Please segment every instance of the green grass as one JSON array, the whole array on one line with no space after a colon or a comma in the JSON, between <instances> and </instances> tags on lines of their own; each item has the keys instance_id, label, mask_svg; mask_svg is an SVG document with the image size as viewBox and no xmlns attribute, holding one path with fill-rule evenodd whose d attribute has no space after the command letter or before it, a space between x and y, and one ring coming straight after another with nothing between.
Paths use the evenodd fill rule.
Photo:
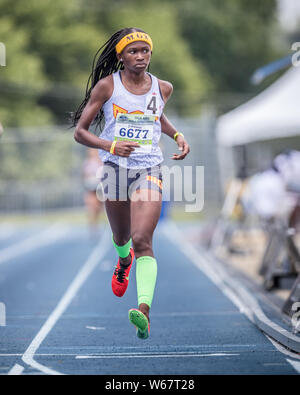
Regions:
<instances>
[{"instance_id":1,"label":"green grass","mask_svg":"<svg viewBox=\"0 0 300 395\"><path fill-rule=\"evenodd\" d=\"M5 222L6 223L21 224L25 225L30 223L41 222L49 223L58 221L67 223L72 224L86 224L87 220L85 209L79 209L67 210L66 209L60 210L56 210L44 212L16 213L1 215L0 224ZM105 218L100 217L101 220Z\"/></svg>"},{"instance_id":2,"label":"green grass","mask_svg":"<svg viewBox=\"0 0 300 395\"><path fill-rule=\"evenodd\" d=\"M34 212L24 213L26 212L1 214L0 219L0 223L8 223L23 225L42 222L47 223L62 222L77 225L87 225L87 216L85 208L77 208L75 209L63 209L40 212ZM169 218L177 222L189 222L200 221L204 219L204 211L197 213L186 213L183 206L179 205L175 205L169 209ZM106 222L107 220L104 210L99 217L99 222Z\"/></svg>"}]
</instances>

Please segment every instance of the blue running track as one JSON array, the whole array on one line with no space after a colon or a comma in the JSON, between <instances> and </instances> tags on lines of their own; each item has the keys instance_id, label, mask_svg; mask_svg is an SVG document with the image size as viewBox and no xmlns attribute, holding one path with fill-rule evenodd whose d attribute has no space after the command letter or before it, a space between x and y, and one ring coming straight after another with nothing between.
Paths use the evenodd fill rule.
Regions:
<instances>
[{"instance_id":1,"label":"blue running track","mask_svg":"<svg viewBox=\"0 0 300 395\"><path fill-rule=\"evenodd\" d=\"M15 227L5 234L5 229L0 226L0 302L5 305L5 323L0 326L0 374L39 374L156 375L248 374L271 375L293 375L300 373L286 360L291 358L279 351L270 341L221 291L172 241L172 229L159 224L155 234L154 249L158 264L158 279L152 307L150 339L142 341L136 337L134 327L128 322L128 309L137 307L135 276L135 267L133 267L127 292L121 299L114 296L111 290L111 277L117 257L112 245L110 229L104 224L97 240L91 240L85 227L58 224L53 226L39 226ZM299 366L299 360L294 363Z\"/></svg>"}]
</instances>

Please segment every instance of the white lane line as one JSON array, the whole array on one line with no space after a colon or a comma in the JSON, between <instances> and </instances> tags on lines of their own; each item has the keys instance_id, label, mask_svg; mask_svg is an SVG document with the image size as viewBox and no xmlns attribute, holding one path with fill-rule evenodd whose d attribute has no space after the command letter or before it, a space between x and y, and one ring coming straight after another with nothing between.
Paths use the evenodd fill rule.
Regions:
<instances>
[{"instance_id":1,"label":"white lane line","mask_svg":"<svg viewBox=\"0 0 300 395\"><path fill-rule=\"evenodd\" d=\"M267 335L266 336L269 340L274 346L278 351L286 355L295 359L298 359L299 361L292 360L288 359L285 360L290 363L295 370L299 373L300 373L300 355L297 354L290 351L277 342Z\"/></svg>"},{"instance_id":2,"label":"white lane line","mask_svg":"<svg viewBox=\"0 0 300 395\"><path fill-rule=\"evenodd\" d=\"M298 373L300 374L300 362L298 361L297 361L286 359Z\"/></svg>"},{"instance_id":3,"label":"white lane line","mask_svg":"<svg viewBox=\"0 0 300 395\"><path fill-rule=\"evenodd\" d=\"M266 335L266 336L268 339L278 351L292 358L300 360L300 355L290 351L290 350L287 349L279 343L270 337L271 336Z\"/></svg>"},{"instance_id":4,"label":"white lane line","mask_svg":"<svg viewBox=\"0 0 300 395\"><path fill-rule=\"evenodd\" d=\"M240 355L240 353L232 353L232 351L220 351L218 350L214 352L208 352L204 353L199 351L187 351L189 350L172 352L173 351L154 351L152 352L148 351L144 351L143 347L136 347L143 350L142 352L104 352L100 353L96 351L95 353L89 354L88 353L83 355L85 357L93 357L104 356L109 355L107 356L144 355L176 355L180 354L189 355L193 354L202 355L207 355L205 354L214 355ZM80 360L81 356L77 353L72 352L70 353L38 353L38 352L34 354L37 357L78 357ZM24 355L21 353L15 353L13 354L0 354L0 358L5 357L9 358L14 357L21 357ZM126 347L129 349L135 349L135 347ZM74 350L74 347L71 348ZM184 348L187 346L183 346Z\"/></svg>"},{"instance_id":5,"label":"white lane line","mask_svg":"<svg viewBox=\"0 0 300 395\"><path fill-rule=\"evenodd\" d=\"M95 330L104 330L107 328L103 327L99 327L91 326L86 326L86 329Z\"/></svg>"},{"instance_id":6,"label":"white lane line","mask_svg":"<svg viewBox=\"0 0 300 395\"><path fill-rule=\"evenodd\" d=\"M33 359L34 356L37 350L43 341L50 332L69 305L78 291L96 267L111 246L108 228L107 227L102 238L98 244L93 250L89 257L80 270L55 308L33 340L23 355L22 360L24 362L32 367L37 369L46 374L57 375L61 373L40 364Z\"/></svg>"},{"instance_id":7,"label":"white lane line","mask_svg":"<svg viewBox=\"0 0 300 395\"><path fill-rule=\"evenodd\" d=\"M11 368L8 374L9 375L19 375L23 372L24 368L24 367L18 364L15 364L12 369Z\"/></svg>"},{"instance_id":8,"label":"white lane line","mask_svg":"<svg viewBox=\"0 0 300 395\"><path fill-rule=\"evenodd\" d=\"M185 353L173 353L157 354L137 353L131 354L127 353L117 354L117 353L98 355L77 355L75 359L121 359L142 358L176 358L199 357L218 357L239 356L240 354L217 353L208 354L192 353L194 352L189 353L187 352Z\"/></svg>"},{"instance_id":9,"label":"white lane line","mask_svg":"<svg viewBox=\"0 0 300 395\"><path fill-rule=\"evenodd\" d=\"M80 270L75 278L60 301L43 326L31 343L25 352L22 358L23 361L33 367L47 374L61 374L34 361L33 357L42 342L55 325L57 321L66 309L80 288L99 263L102 258L110 247L108 227L102 238L97 246L93 250L88 259Z\"/></svg>"},{"instance_id":10,"label":"white lane line","mask_svg":"<svg viewBox=\"0 0 300 395\"><path fill-rule=\"evenodd\" d=\"M179 316L177 317L186 316L195 316L218 315L222 316L235 315L240 313L234 310L223 310L225 311L209 312L205 311L201 312L166 312L158 313L153 312L151 316L154 317L167 317L169 316L174 317ZM113 317L120 317L122 314L105 314L101 315L91 314L87 314L83 313L84 314L67 314L63 317L66 319L70 319L79 317L92 318L99 318L105 319ZM28 320L35 319L45 319L48 317L45 315L7 315L7 319L15 320L20 319Z\"/></svg>"},{"instance_id":11,"label":"white lane line","mask_svg":"<svg viewBox=\"0 0 300 395\"><path fill-rule=\"evenodd\" d=\"M38 232L38 233L31 236L0 251L0 265L12 259L36 249L52 243L59 239L64 237L68 231L68 228L57 223L48 228L42 232Z\"/></svg>"},{"instance_id":12,"label":"white lane line","mask_svg":"<svg viewBox=\"0 0 300 395\"><path fill-rule=\"evenodd\" d=\"M151 316L154 317L180 317L199 316L203 316L210 315L217 316L222 315L220 316L226 315L224 316L232 315L236 315L240 313L237 311L229 310L225 310L227 311L209 312L204 311L202 312L170 312L156 313L152 313Z\"/></svg>"}]
</instances>

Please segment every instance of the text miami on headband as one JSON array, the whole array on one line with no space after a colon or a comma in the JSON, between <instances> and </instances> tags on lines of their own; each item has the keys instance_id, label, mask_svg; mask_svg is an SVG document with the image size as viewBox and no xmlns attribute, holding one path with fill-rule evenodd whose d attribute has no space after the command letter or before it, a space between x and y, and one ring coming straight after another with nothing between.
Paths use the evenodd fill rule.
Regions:
<instances>
[{"instance_id":1,"label":"text miami on headband","mask_svg":"<svg viewBox=\"0 0 300 395\"><path fill-rule=\"evenodd\" d=\"M153 48L153 44L151 39L149 35L145 33L139 32L135 32L127 35L122 38L115 47L117 54L120 54L126 46L136 41L143 41L150 45L151 50L151 52Z\"/></svg>"}]
</instances>

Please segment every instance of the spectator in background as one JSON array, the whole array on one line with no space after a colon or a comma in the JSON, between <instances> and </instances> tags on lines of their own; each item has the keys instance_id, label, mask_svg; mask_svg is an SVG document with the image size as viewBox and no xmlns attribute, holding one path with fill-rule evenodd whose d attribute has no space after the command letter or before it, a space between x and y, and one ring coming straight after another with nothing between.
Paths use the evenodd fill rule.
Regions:
<instances>
[{"instance_id":1,"label":"spectator in background","mask_svg":"<svg viewBox=\"0 0 300 395\"><path fill-rule=\"evenodd\" d=\"M292 209L289 218L289 222L288 224L290 228L294 228L297 232L300 227L300 152L295 150L289 150L279 155L275 158L273 166L275 170L277 170L281 176L285 184L286 190Z\"/></svg>"},{"instance_id":2,"label":"spectator in background","mask_svg":"<svg viewBox=\"0 0 300 395\"><path fill-rule=\"evenodd\" d=\"M102 192L102 186L100 182L101 175L101 171L103 164L99 157L97 149L88 148L87 153L87 157L83 164L83 180L85 192L85 203L88 217L88 221L90 228L92 236L94 236L97 229L97 224L103 205L102 201L98 198L98 194Z\"/></svg>"},{"instance_id":3,"label":"spectator in background","mask_svg":"<svg viewBox=\"0 0 300 395\"><path fill-rule=\"evenodd\" d=\"M250 213L256 214L260 217L267 220L279 216L283 213L285 206L284 202L285 200L285 188L284 183L279 173L272 169L267 170L257 174L250 178L246 192L242 199L247 211Z\"/></svg>"},{"instance_id":4,"label":"spectator in background","mask_svg":"<svg viewBox=\"0 0 300 395\"><path fill-rule=\"evenodd\" d=\"M286 186L287 190L294 191L300 191L300 152L295 150L288 150L275 157L273 164L273 169L278 172L281 176Z\"/></svg>"},{"instance_id":5,"label":"spectator in background","mask_svg":"<svg viewBox=\"0 0 300 395\"><path fill-rule=\"evenodd\" d=\"M282 153L275 157L270 168L253 176L249 181L248 188L243 201L247 211L257 214L262 218L267 220L284 216L291 215L296 208L300 191L300 151L290 150Z\"/></svg>"},{"instance_id":6,"label":"spectator in background","mask_svg":"<svg viewBox=\"0 0 300 395\"><path fill-rule=\"evenodd\" d=\"M2 125L0 121L0 138L2 134L3 134L4 130Z\"/></svg>"}]
</instances>

